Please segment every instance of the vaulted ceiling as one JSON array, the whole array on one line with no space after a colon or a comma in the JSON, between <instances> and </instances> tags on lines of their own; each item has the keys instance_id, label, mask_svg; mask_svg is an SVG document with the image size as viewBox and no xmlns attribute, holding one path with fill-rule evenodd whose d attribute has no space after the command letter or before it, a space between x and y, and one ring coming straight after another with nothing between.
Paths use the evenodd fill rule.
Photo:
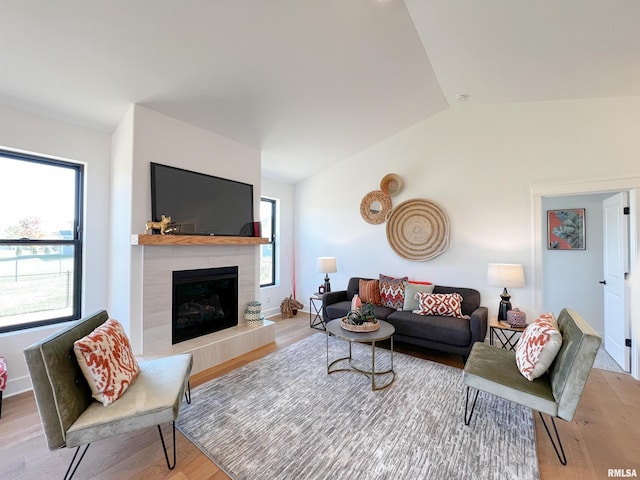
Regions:
<instances>
[{"instance_id":1,"label":"vaulted ceiling","mask_svg":"<svg viewBox=\"0 0 640 480\"><path fill-rule=\"evenodd\" d=\"M133 102L262 150L264 175L292 182L298 181L447 108L462 108L465 103L507 103L640 95L640 2L633 0L123 0L0 0L0 104L77 124L110 134ZM455 98L461 94L468 96L462 103Z\"/></svg>"}]
</instances>

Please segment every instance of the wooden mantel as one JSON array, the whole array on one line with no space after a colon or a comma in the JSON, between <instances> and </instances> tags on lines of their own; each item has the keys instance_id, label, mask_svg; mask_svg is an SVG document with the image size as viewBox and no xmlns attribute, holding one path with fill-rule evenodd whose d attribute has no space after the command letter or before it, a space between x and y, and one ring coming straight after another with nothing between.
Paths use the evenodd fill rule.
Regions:
<instances>
[{"instance_id":1,"label":"wooden mantel","mask_svg":"<svg viewBox=\"0 0 640 480\"><path fill-rule=\"evenodd\" d=\"M146 234L131 234L131 245L154 245L159 246L163 245L176 246L182 245L185 246L210 245L257 245L270 243L267 238L257 237L212 236L190 235L162 235L158 234L154 235Z\"/></svg>"}]
</instances>

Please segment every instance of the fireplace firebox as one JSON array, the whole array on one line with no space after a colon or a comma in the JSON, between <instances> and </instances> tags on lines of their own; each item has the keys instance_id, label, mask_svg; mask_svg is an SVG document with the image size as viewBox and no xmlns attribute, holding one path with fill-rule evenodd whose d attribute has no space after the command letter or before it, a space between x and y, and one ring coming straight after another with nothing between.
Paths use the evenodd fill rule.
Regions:
<instances>
[{"instance_id":1,"label":"fireplace firebox","mask_svg":"<svg viewBox=\"0 0 640 480\"><path fill-rule=\"evenodd\" d=\"M173 278L172 339L174 344L238 325L238 266L233 266L225 267L191 270L173 271Z\"/></svg>"}]
</instances>

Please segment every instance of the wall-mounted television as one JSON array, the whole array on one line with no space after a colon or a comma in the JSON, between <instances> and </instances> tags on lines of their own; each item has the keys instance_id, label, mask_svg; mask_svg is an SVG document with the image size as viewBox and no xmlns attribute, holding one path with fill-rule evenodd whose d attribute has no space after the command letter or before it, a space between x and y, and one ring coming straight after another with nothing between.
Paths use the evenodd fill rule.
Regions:
<instances>
[{"instance_id":1,"label":"wall-mounted television","mask_svg":"<svg viewBox=\"0 0 640 480\"><path fill-rule=\"evenodd\" d=\"M253 221L253 185L152 162L150 166L151 170L151 192L152 216L154 221L160 221L162 216L172 216L171 232L175 234L230 236L254 236Z\"/></svg>"}]
</instances>

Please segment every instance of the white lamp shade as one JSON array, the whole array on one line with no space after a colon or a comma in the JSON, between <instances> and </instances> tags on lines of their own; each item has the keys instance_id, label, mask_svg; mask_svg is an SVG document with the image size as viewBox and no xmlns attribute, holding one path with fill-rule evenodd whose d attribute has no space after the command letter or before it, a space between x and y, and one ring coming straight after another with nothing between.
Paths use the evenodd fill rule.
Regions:
<instances>
[{"instance_id":1,"label":"white lamp shade","mask_svg":"<svg viewBox=\"0 0 640 480\"><path fill-rule=\"evenodd\" d=\"M491 263L488 267L487 281L489 285L494 286L514 288L521 288L525 286L524 272L522 264L501 264Z\"/></svg>"},{"instance_id":2,"label":"white lamp shade","mask_svg":"<svg viewBox=\"0 0 640 480\"><path fill-rule=\"evenodd\" d=\"M323 273L333 273L337 272L337 265L335 257L317 257L317 271Z\"/></svg>"}]
</instances>

